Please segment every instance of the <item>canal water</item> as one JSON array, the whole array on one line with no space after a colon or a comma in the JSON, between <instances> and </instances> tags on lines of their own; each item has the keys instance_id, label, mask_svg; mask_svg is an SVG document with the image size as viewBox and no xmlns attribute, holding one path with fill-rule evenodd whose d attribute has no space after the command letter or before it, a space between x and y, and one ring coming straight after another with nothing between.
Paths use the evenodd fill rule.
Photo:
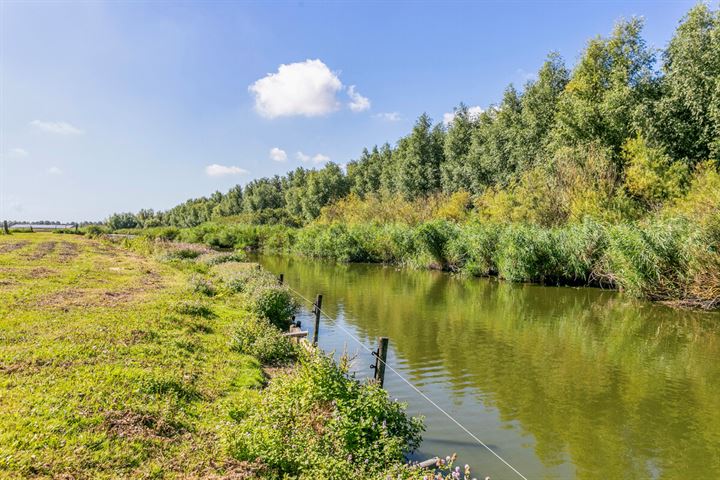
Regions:
<instances>
[{"instance_id":1,"label":"canal water","mask_svg":"<svg viewBox=\"0 0 720 480\"><path fill-rule=\"evenodd\" d=\"M388 363L529 479L720 479L720 314L683 311L631 299L615 292L586 288L545 287L455 276L439 272L401 270L386 266L355 264L348 265L265 255L257 260L274 274L284 273L286 283L309 299L322 292L324 310L339 323L335 325L323 317L319 333L321 348L354 355L353 368L359 378L371 376L372 357L342 329L346 329L368 348L376 348L378 335L391 338ZM391 397L407 403L410 415L424 415L427 429L417 459L458 453L460 464L469 463L478 479L488 475L494 480L520 478L389 370L385 385ZM304 329L313 325L307 304L301 318Z\"/></svg>"}]
</instances>

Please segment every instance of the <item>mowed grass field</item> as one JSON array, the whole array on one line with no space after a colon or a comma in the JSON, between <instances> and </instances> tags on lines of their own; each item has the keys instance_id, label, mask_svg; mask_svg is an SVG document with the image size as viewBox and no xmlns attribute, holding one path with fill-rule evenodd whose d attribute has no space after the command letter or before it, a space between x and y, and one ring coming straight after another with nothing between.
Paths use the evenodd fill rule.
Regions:
<instances>
[{"instance_id":1,"label":"mowed grass field","mask_svg":"<svg viewBox=\"0 0 720 480\"><path fill-rule=\"evenodd\" d=\"M252 468L227 456L224 440L231 428L228 413L234 404L256 396L265 378L257 360L231 350L230 341L237 320L246 314L233 298L203 298L206 309L182 308L183 302L199 301L188 287L188 271L106 242L70 235L27 233L0 237L0 478L244 478Z\"/></svg>"}]
</instances>

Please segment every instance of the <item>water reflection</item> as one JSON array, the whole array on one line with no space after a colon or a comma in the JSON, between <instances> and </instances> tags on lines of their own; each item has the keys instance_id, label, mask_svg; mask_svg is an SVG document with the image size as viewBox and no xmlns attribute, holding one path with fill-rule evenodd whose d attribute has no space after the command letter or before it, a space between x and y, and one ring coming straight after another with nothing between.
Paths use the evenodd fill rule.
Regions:
<instances>
[{"instance_id":1,"label":"water reflection","mask_svg":"<svg viewBox=\"0 0 720 480\"><path fill-rule=\"evenodd\" d=\"M275 273L283 272L288 283L308 297L323 293L325 310L371 347L379 335L391 337L390 363L530 478L629 479L717 479L720 473L720 315L686 312L628 299L615 293L593 289L552 288L455 277L436 272L399 271L393 268L370 265L344 265L276 257L262 257L260 263ZM513 478L513 474L442 416L399 379L390 375L386 382L389 393L409 402L411 412L425 414L428 429L420 456L458 452L462 461L475 465L495 479ZM330 325L323 325L320 337L323 348L340 349L350 340ZM359 355L358 372L368 374L369 356Z\"/></svg>"}]
</instances>

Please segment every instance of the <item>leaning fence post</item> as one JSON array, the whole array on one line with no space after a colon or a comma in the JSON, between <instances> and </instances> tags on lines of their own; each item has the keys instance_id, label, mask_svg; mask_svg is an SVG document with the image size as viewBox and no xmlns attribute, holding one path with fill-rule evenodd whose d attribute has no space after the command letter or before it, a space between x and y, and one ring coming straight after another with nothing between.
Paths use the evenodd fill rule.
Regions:
<instances>
[{"instance_id":1,"label":"leaning fence post","mask_svg":"<svg viewBox=\"0 0 720 480\"><path fill-rule=\"evenodd\" d=\"M318 341L318 338L320 319L322 303L322 295L318 293L314 307L315 319L315 323L313 335L313 345L317 345Z\"/></svg>"},{"instance_id":2,"label":"leaning fence post","mask_svg":"<svg viewBox=\"0 0 720 480\"><path fill-rule=\"evenodd\" d=\"M279 275L279 284L282 285L283 285L284 279L284 274L282 273L280 274Z\"/></svg>"},{"instance_id":3,"label":"leaning fence post","mask_svg":"<svg viewBox=\"0 0 720 480\"><path fill-rule=\"evenodd\" d=\"M373 352L375 357L376 357L374 369L375 373L375 379L379 381L380 386L382 389L384 384L385 368L386 364L389 339L388 337L378 337L378 350L375 352Z\"/></svg>"}]
</instances>

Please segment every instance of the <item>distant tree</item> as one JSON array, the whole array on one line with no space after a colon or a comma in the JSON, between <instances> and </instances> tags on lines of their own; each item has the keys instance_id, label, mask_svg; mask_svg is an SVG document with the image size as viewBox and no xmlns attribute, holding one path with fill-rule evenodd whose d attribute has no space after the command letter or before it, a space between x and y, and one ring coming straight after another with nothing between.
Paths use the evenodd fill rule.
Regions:
<instances>
[{"instance_id":1,"label":"distant tree","mask_svg":"<svg viewBox=\"0 0 720 480\"><path fill-rule=\"evenodd\" d=\"M254 180L247 184L243 192L244 198L243 204L245 212L252 213L256 213L266 209L280 209L284 207L285 203L282 187L282 181L278 175L271 178L263 178Z\"/></svg>"},{"instance_id":2,"label":"distant tree","mask_svg":"<svg viewBox=\"0 0 720 480\"><path fill-rule=\"evenodd\" d=\"M687 14L665 52L663 66L662 94L652 119L653 135L673 159L683 161L691 166L708 159L720 160L720 10L712 11L705 3L700 3Z\"/></svg>"},{"instance_id":3,"label":"distant tree","mask_svg":"<svg viewBox=\"0 0 720 480\"><path fill-rule=\"evenodd\" d=\"M506 184L515 172L523 154L521 117L522 107L519 93L511 84L506 90L501 104L497 107L492 107L480 117L477 127L473 132L473 141L468 156L473 177L470 190L475 193L482 191L487 185Z\"/></svg>"},{"instance_id":4,"label":"distant tree","mask_svg":"<svg viewBox=\"0 0 720 480\"><path fill-rule=\"evenodd\" d=\"M349 190L349 186L345 175L337 164L330 162L323 168L319 170L310 172L307 177L307 188L302 194L300 200L304 218L309 221L315 219L320 213L321 208L329 203L345 196Z\"/></svg>"},{"instance_id":5,"label":"distant tree","mask_svg":"<svg viewBox=\"0 0 720 480\"><path fill-rule=\"evenodd\" d=\"M474 125L467 106L462 103L454 111L453 119L448 128L444 143L444 162L440 165L442 190L449 193L461 190L472 190L472 168L469 162L468 157L472 141L472 136Z\"/></svg>"},{"instance_id":6,"label":"distant tree","mask_svg":"<svg viewBox=\"0 0 720 480\"><path fill-rule=\"evenodd\" d=\"M116 213L111 215L106 221L107 226L112 230L126 229L131 228L136 228L141 226L136 216L133 213L128 212L124 213Z\"/></svg>"},{"instance_id":7,"label":"distant tree","mask_svg":"<svg viewBox=\"0 0 720 480\"><path fill-rule=\"evenodd\" d=\"M298 168L288 173L283 180L283 186L286 213L291 223L296 224L302 224L304 219L302 203L302 198L307 188L307 180L309 171L299 166Z\"/></svg>"},{"instance_id":8,"label":"distant tree","mask_svg":"<svg viewBox=\"0 0 720 480\"><path fill-rule=\"evenodd\" d=\"M426 114L422 114L418 119L410 135L401 139L394 154L397 155L396 178L397 191L407 199L423 196L439 191L440 187L440 165L443 159L443 132L440 125L433 129L431 118Z\"/></svg>"},{"instance_id":9,"label":"distant tree","mask_svg":"<svg viewBox=\"0 0 720 480\"><path fill-rule=\"evenodd\" d=\"M654 68L654 55L646 46L641 34L643 23L641 19L635 18L628 21L619 21L609 39L597 38L590 41L572 75L560 99L556 134L560 145L573 146L598 141L604 146L610 148L616 159L619 159L621 149L626 139L637 135L638 115L642 110L643 104L656 82Z\"/></svg>"},{"instance_id":10,"label":"distant tree","mask_svg":"<svg viewBox=\"0 0 720 480\"><path fill-rule=\"evenodd\" d=\"M347 174L351 192L359 195L362 197L370 193L379 192L381 185L381 179L383 167L383 158L377 146L374 146L371 153L365 148L358 160L349 162L347 169Z\"/></svg>"},{"instance_id":11,"label":"distant tree","mask_svg":"<svg viewBox=\"0 0 720 480\"><path fill-rule=\"evenodd\" d=\"M519 151L515 156L518 163L517 167L521 172L532 168L548 157L548 148L550 141L550 133L555 125L559 99L569 80L569 73L558 53L551 53L539 71L535 81L528 82L521 98L521 130L520 141L517 147Z\"/></svg>"},{"instance_id":12,"label":"distant tree","mask_svg":"<svg viewBox=\"0 0 720 480\"><path fill-rule=\"evenodd\" d=\"M139 226L143 227L147 227L152 226L155 222L155 217L156 219L155 212L151 209L141 209L136 215L137 223L138 221Z\"/></svg>"},{"instance_id":13,"label":"distant tree","mask_svg":"<svg viewBox=\"0 0 720 480\"><path fill-rule=\"evenodd\" d=\"M242 186L236 185L229 190L226 194L224 194L214 209L213 215L221 217L236 215L242 213L243 209L243 191Z\"/></svg>"}]
</instances>

